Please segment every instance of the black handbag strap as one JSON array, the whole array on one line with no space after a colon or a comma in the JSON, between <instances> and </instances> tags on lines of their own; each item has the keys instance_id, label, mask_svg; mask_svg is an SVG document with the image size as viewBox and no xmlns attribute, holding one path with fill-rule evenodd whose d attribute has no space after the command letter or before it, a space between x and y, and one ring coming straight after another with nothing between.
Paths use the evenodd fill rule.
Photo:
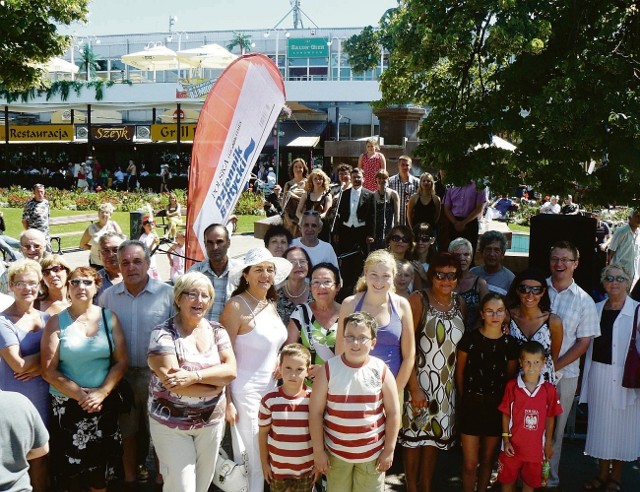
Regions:
<instances>
[{"instance_id":1,"label":"black handbag strap","mask_svg":"<svg viewBox=\"0 0 640 492\"><path fill-rule=\"evenodd\" d=\"M109 326L107 320L107 318L105 312L105 308L101 308L102 320L103 318L103 324L105 332L109 346L110 358L110 363L111 367L114 363L113 358L113 346L111 338L109 331Z\"/></svg>"}]
</instances>

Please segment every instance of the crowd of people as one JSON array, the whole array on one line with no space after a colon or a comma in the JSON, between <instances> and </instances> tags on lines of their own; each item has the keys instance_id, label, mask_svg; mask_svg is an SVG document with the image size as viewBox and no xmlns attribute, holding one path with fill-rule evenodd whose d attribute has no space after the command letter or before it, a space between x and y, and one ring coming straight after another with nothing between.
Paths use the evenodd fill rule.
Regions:
<instances>
[{"instance_id":1,"label":"crowd of people","mask_svg":"<svg viewBox=\"0 0 640 492\"><path fill-rule=\"evenodd\" d=\"M207 258L172 276L173 286L154 277L150 243L145 240L155 234L152 218L143 221L145 238L127 241L110 222L110 210L101 210L100 222L82 238L92 254L86 266L71 269L60 256L47 253L47 234L29 221L32 214L42 219L41 206L25 216L25 230L18 239L23 259L12 262L0 281L0 389L25 395L35 407L30 423L16 420L16 425L33 425L32 442L22 442L15 483L29 483L39 492L56 483L66 490L105 490L111 479L122 479L122 490L137 490L152 439L157 467L156 486L165 491L208 491L213 477L227 421L235 454L247 456L247 491L303 491L325 488L331 492L384 490L384 478L397 453L402 457L407 491L430 491L439 453L461 442L463 455L462 486L465 492L487 490L496 459L499 483L510 492L521 479L523 491L559 489L563 437L581 373L580 358L585 355L580 399L589 404L586 454L599 460L598 474L583 485L586 490L621 491L623 464L640 458L640 391L621 386L624 361L637 329L638 302L629 295L637 270L636 232L640 214L632 210L627 228L615 233L601 281L607 297L597 304L574 280L581 253L567 240L554 243L548 255L549 276L530 268L515 275L504 266L507 239L498 231L478 231L487 196L473 184L448 188L440 200L432 174L412 177L410 157L400 157L397 175L389 176L385 159L370 141L358 167L339 166L337 187L321 169L310 172L301 158L292 162L292 178L281 191L282 224L269 227L262 247L250 249L242 259L229 258L231 236L224 224L211 224L202 232ZM171 254L180 259L185 237L175 228L176 245ZM474 266L476 244L483 264ZM46 455L47 431L52 453ZM450 224L445 234L440 216Z\"/></svg>"}]
</instances>

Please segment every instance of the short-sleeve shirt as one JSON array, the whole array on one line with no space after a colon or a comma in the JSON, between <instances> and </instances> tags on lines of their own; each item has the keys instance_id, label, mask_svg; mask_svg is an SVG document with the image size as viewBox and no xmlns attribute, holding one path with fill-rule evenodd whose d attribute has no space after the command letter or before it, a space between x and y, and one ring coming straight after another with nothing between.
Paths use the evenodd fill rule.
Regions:
<instances>
[{"instance_id":1,"label":"short-sleeve shirt","mask_svg":"<svg viewBox=\"0 0 640 492\"><path fill-rule=\"evenodd\" d=\"M239 265L240 261L236 259L229 258L226 269L218 276L211 267L208 259L192 265L189 271L196 271L204 274L211 282L215 293L214 302L211 308L206 315L208 320L218 322L227 301L230 298L233 291L237 286L233 286L228 280L228 273Z\"/></svg>"},{"instance_id":2,"label":"short-sleeve shirt","mask_svg":"<svg viewBox=\"0 0 640 492\"><path fill-rule=\"evenodd\" d=\"M265 395L262 399L259 411L259 427L270 426L268 437L268 444L271 468L276 479L288 479L300 477L307 474L314 466L313 451L309 429L309 403L310 389L304 389L295 396L289 396L280 388Z\"/></svg>"},{"instance_id":3,"label":"short-sleeve shirt","mask_svg":"<svg viewBox=\"0 0 640 492\"><path fill-rule=\"evenodd\" d=\"M49 238L49 202L45 199L37 201L33 198L26 203L21 220L27 221L28 228L37 229L44 233L48 241Z\"/></svg>"},{"instance_id":4,"label":"short-sleeve shirt","mask_svg":"<svg viewBox=\"0 0 640 492\"><path fill-rule=\"evenodd\" d=\"M505 267L503 267L495 273L487 273L483 266L475 266L469 272L483 279L487 282L488 290L506 296L513 281L516 276L510 270Z\"/></svg>"},{"instance_id":5,"label":"short-sleeve shirt","mask_svg":"<svg viewBox=\"0 0 640 492\"><path fill-rule=\"evenodd\" d=\"M150 417L168 427L184 430L201 428L215 424L223 418L226 401L224 397L224 392L215 397L199 397L179 395L168 390L156 375L152 374L149 385L149 397L148 404ZM149 356L166 355L176 355L180 369L191 371L197 371L221 364L220 351L231 350L231 344L227 332L220 324L210 322L210 330L205 331L209 337L209 343L205 351L200 352L194 349L191 345L184 343L184 339L180 336L171 318L153 330L149 344Z\"/></svg>"},{"instance_id":6,"label":"short-sleeve shirt","mask_svg":"<svg viewBox=\"0 0 640 492\"><path fill-rule=\"evenodd\" d=\"M402 181L399 174L390 177L389 182L389 187L397 192L399 197L400 210L399 221L399 225L406 225L406 213L407 207L406 207L408 199L415 193L416 193L419 187L419 179L416 177L410 174L406 183Z\"/></svg>"},{"instance_id":7,"label":"short-sleeve shirt","mask_svg":"<svg viewBox=\"0 0 640 492\"><path fill-rule=\"evenodd\" d=\"M520 375L507 383L502 401L498 407L500 412L509 416L509 431L512 435L510 441L514 448L516 457L523 462L541 463L544 457L544 445L546 422L547 417L555 417L563 412L556 389L551 383L546 382L541 378L533 392L529 392Z\"/></svg>"},{"instance_id":8,"label":"short-sleeve shirt","mask_svg":"<svg viewBox=\"0 0 640 492\"><path fill-rule=\"evenodd\" d=\"M311 259L312 265L316 265L322 262L328 262L339 268L337 257L335 252L330 243L320 240L316 246L311 247L303 244L300 238L296 238L292 242L291 246L297 246L303 248L307 253Z\"/></svg>"},{"instance_id":9,"label":"short-sleeve shirt","mask_svg":"<svg viewBox=\"0 0 640 492\"><path fill-rule=\"evenodd\" d=\"M487 338L477 329L464 334L457 346L458 351L467 353L467 361L464 371L464 393L469 394L491 396L503 394L507 378L507 366L509 361L517 360L519 347L516 341L509 335L504 335L496 339Z\"/></svg>"},{"instance_id":10,"label":"short-sleeve shirt","mask_svg":"<svg viewBox=\"0 0 640 492\"><path fill-rule=\"evenodd\" d=\"M638 264L640 260L640 233L637 229L634 233L628 223L615 230L611 241L609 245L609 250L614 252L611 262L623 268L627 274L634 280L638 275Z\"/></svg>"},{"instance_id":11,"label":"short-sleeve shirt","mask_svg":"<svg viewBox=\"0 0 640 492\"><path fill-rule=\"evenodd\" d=\"M476 206L487 201L487 195L485 189L477 190L475 183L471 182L469 184L459 187L456 186L448 188L445 196L444 205L449 206L451 212L454 217L466 217L474 210Z\"/></svg>"}]
</instances>

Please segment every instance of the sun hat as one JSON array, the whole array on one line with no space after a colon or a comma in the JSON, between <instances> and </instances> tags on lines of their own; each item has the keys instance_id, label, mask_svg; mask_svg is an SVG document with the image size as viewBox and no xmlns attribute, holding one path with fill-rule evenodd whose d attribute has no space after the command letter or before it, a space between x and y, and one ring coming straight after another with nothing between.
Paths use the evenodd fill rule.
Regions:
<instances>
[{"instance_id":1,"label":"sun hat","mask_svg":"<svg viewBox=\"0 0 640 492\"><path fill-rule=\"evenodd\" d=\"M288 276L292 269L292 265L287 259L279 257L274 257L269 250L263 247L258 247L249 250L245 255L244 260L229 271L229 281L233 286L238 286L244 270L248 267L254 266L264 262L269 262L275 265L276 271L274 285L282 283Z\"/></svg>"}]
</instances>

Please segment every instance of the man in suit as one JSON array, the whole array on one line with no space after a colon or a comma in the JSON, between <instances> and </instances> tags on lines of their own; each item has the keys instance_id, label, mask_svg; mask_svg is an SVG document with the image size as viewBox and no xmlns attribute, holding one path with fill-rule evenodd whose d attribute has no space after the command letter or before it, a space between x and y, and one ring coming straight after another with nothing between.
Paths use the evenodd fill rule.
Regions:
<instances>
[{"instance_id":1,"label":"man in suit","mask_svg":"<svg viewBox=\"0 0 640 492\"><path fill-rule=\"evenodd\" d=\"M352 256L346 257L341 267L344 288L340 291L345 295L349 295L361 272L364 257L367 255L369 244L373 242L374 214L374 194L363 187L363 169L356 168L351 171L351 188L343 191L338 208L334 231L334 246L338 255L346 255L350 253L356 253Z\"/></svg>"}]
</instances>

